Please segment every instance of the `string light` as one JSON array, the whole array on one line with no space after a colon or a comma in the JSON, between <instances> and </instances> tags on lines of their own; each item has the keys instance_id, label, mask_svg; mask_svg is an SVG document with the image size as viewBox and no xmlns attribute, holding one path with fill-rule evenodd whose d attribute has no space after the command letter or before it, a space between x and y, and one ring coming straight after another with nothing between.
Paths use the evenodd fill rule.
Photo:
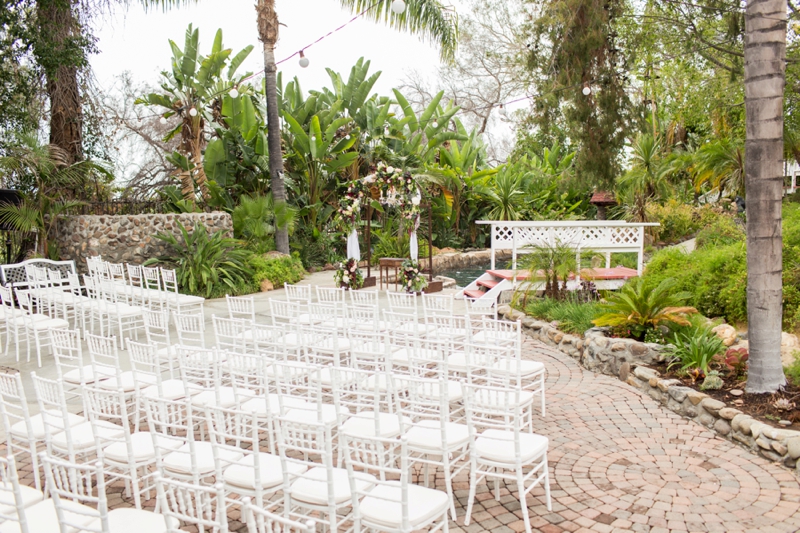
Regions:
<instances>
[{"instance_id":1,"label":"string light","mask_svg":"<svg viewBox=\"0 0 800 533\"><path fill-rule=\"evenodd\" d=\"M299 64L301 68L306 68L308 67L310 63L309 59L305 57L304 52L305 51L300 51L299 54L300 55Z\"/></svg>"},{"instance_id":2,"label":"string light","mask_svg":"<svg viewBox=\"0 0 800 533\"><path fill-rule=\"evenodd\" d=\"M189 115L193 117L197 116L198 112L196 108L192 107L189 111Z\"/></svg>"},{"instance_id":3,"label":"string light","mask_svg":"<svg viewBox=\"0 0 800 533\"><path fill-rule=\"evenodd\" d=\"M236 87L234 86L229 93L230 97L234 99L238 98L239 97L239 93Z\"/></svg>"},{"instance_id":4,"label":"string light","mask_svg":"<svg viewBox=\"0 0 800 533\"><path fill-rule=\"evenodd\" d=\"M586 84L585 84L582 90L582 94L586 96L588 96L590 95L592 91L591 88L588 83Z\"/></svg>"},{"instance_id":5,"label":"string light","mask_svg":"<svg viewBox=\"0 0 800 533\"><path fill-rule=\"evenodd\" d=\"M503 104L502 104L498 107L500 107L499 112L502 117L507 117L508 115L507 109L505 108Z\"/></svg>"},{"instance_id":6,"label":"string light","mask_svg":"<svg viewBox=\"0 0 800 533\"><path fill-rule=\"evenodd\" d=\"M406 9L406 5L404 1L402 0L394 0L391 5L391 9L394 13L398 15L404 13Z\"/></svg>"},{"instance_id":7,"label":"string light","mask_svg":"<svg viewBox=\"0 0 800 533\"><path fill-rule=\"evenodd\" d=\"M164 125L168 122L167 121L166 117L162 116L159 121L160 123L160 124Z\"/></svg>"}]
</instances>

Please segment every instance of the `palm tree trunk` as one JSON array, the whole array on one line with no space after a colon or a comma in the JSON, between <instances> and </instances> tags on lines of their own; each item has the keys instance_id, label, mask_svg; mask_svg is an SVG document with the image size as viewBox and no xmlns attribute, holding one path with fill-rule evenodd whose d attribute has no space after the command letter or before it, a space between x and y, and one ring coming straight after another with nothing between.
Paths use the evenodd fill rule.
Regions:
<instances>
[{"instance_id":1,"label":"palm tree trunk","mask_svg":"<svg viewBox=\"0 0 800 533\"><path fill-rule=\"evenodd\" d=\"M81 97L78 81L78 66L85 61L84 51L81 45L80 26L75 17L71 0L37 0L37 15L39 23L39 32L35 54L45 73L46 85L50 106L50 143L63 149L69 156L68 164L83 160L82 143L82 114Z\"/></svg>"},{"instance_id":2,"label":"palm tree trunk","mask_svg":"<svg viewBox=\"0 0 800 533\"><path fill-rule=\"evenodd\" d=\"M750 351L748 376L746 390L751 393L770 393L778 390L786 384L780 356L782 313L782 250L781 209L783 178L783 103L785 79L786 26L787 8L785 0L748 0L745 15L745 79L746 135L745 156L747 232L747 262L748 278L747 295Z\"/></svg>"},{"instance_id":3,"label":"palm tree trunk","mask_svg":"<svg viewBox=\"0 0 800 533\"><path fill-rule=\"evenodd\" d=\"M274 50L278 37L279 24L275 7L275 0L258 0L257 6L259 38L263 44L263 50L265 70L265 87L267 107L269 166L272 196L276 205L286 202L286 193L283 178L283 157L282 153L280 123L277 94L277 67L275 61ZM288 228L285 226L276 228L275 236L276 250L285 254L289 254Z\"/></svg>"}]
</instances>

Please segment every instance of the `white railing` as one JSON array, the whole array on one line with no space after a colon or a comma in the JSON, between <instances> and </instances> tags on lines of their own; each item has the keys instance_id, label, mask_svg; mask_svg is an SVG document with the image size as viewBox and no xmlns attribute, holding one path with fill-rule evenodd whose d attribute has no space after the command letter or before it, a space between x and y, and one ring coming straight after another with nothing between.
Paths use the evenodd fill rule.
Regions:
<instances>
[{"instance_id":1,"label":"white railing","mask_svg":"<svg viewBox=\"0 0 800 533\"><path fill-rule=\"evenodd\" d=\"M606 268L610 268L612 253L634 252L638 254L637 270L640 276L643 270L644 228L650 226L658 226L658 223L631 223L616 221L522 221L518 222L500 221L478 221L477 224L491 225L491 247L492 251L491 268L495 269L495 255L498 250L512 250L512 270L517 271L517 256L522 253L530 253L534 247L543 246L567 245L575 249L579 257L582 249L604 254L606 259Z\"/></svg>"}]
</instances>

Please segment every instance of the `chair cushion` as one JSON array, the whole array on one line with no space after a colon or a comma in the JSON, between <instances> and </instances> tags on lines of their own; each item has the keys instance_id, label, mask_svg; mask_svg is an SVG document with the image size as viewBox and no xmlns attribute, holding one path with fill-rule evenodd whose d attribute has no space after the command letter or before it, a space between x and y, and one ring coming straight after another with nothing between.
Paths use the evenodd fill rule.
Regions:
<instances>
[{"instance_id":1,"label":"chair cushion","mask_svg":"<svg viewBox=\"0 0 800 533\"><path fill-rule=\"evenodd\" d=\"M47 320L35 320L27 324L30 328L36 331L44 330L57 329L64 329L69 327L69 323L67 320L59 319L54 319L52 318Z\"/></svg>"},{"instance_id":2,"label":"chair cushion","mask_svg":"<svg viewBox=\"0 0 800 533\"><path fill-rule=\"evenodd\" d=\"M118 384L118 380L115 376L105 380L98 382L98 388L101 388L105 390L116 390L120 388L125 392L133 392L136 388L136 379L132 371L126 371L121 373L120 381L121 385ZM156 383L156 377L144 374L140 374L138 378L141 385L152 385Z\"/></svg>"},{"instance_id":3,"label":"chair cushion","mask_svg":"<svg viewBox=\"0 0 800 533\"><path fill-rule=\"evenodd\" d=\"M423 420L413 425L411 429L407 432L408 444L410 448L417 450L422 450L440 455L444 447L442 442L440 424L437 420ZM446 437L449 450L457 449L464 445L469 439L469 433L467 425L448 422L445 427Z\"/></svg>"},{"instance_id":4,"label":"chair cushion","mask_svg":"<svg viewBox=\"0 0 800 533\"><path fill-rule=\"evenodd\" d=\"M280 407L282 402L285 409L313 409L312 405L301 399L284 395L279 401L279 395L274 393L269 393L268 398L270 413L273 417L280 415ZM267 402L264 397L257 396L241 404L241 408L244 412L253 413L262 418L267 416Z\"/></svg>"},{"instance_id":5,"label":"chair cushion","mask_svg":"<svg viewBox=\"0 0 800 533\"><path fill-rule=\"evenodd\" d=\"M43 440L46 435L44 425L44 421L41 414L37 414L30 417L34 440ZM11 426L11 434L19 438L26 439L30 439L25 422L21 420ZM60 416L62 414L57 411L48 411L53 415L48 417L51 425L54 426L54 431L59 431L63 429ZM68 413L68 424L72 427L87 421L84 417L70 413Z\"/></svg>"},{"instance_id":6,"label":"chair cushion","mask_svg":"<svg viewBox=\"0 0 800 533\"><path fill-rule=\"evenodd\" d=\"M93 383L99 379L107 379L109 374L98 372L98 376L95 376L92 365L83 365L82 371L86 385ZM63 380L68 383L81 384L81 369L76 368L67 372L63 376Z\"/></svg>"},{"instance_id":7,"label":"chair cushion","mask_svg":"<svg viewBox=\"0 0 800 533\"><path fill-rule=\"evenodd\" d=\"M250 490L255 490L255 458L253 454L249 454L224 469L223 477L224 483ZM260 483L263 490L278 486L283 483L283 475L281 463L279 456L262 452L258 454ZM290 473L300 474L306 471L306 467L297 463L289 462Z\"/></svg>"},{"instance_id":8,"label":"chair cushion","mask_svg":"<svg viewBox=\"0 0 800 533\"><path fill-rule=\"evenodd\" d=\"M484 459L493 462L508 463L513 465L515 461L514 431L492 430L483 431L475 440L475 450L478 456L478 460ZM524 464L542 453L547 451L549 442L548 438L544 436L520 431L520 444L521 462Z\"/></svg>"},{"instance_id":9,"label":"chair cushion","mask_svg":"<svg viewBox=\"0 0 800 533\"><path fill-rule=\"evenodd\" d=\"M493 365L493 371L500 373L506 373L511 372L516 374L518 370L520 375L523 377L529 377L537 375L545 371L545 364L538 361L526 360L521 360L518 362L514 360L509 362L503 361L499 361Z\"/></svg>"},{"instance_id":10,"label":"chair cushion","mask_svg":"<svg viewBox=\"0 0 800 533\"><path fill-rule=\"evenodd\" d=\"M286 419L294 422L309 423L307 422L330 424L337 421L335 406L330 404L325 404L321 405L321 421L317 410L317 406L309 403L309 407L305 409L299 408L293 408L288 410L285 416ZM345 407L341 408L349 413L349 410Z\"/></svg>"},{"instance_id":11,"label":"chair cushion","mask_svg":"<svg viewBox=\"0 0 800 533\"><path fill-rule=\"evenodd\" d=\"M291 496L293 500L319 505L326 505L328 501L327 469L321 466L312 468L291 484ZM351 500L351 490L347 469L333 467L332 471L333 499L337 505ZM365 490L375 483L375 476L361 472L355 472L356 484L359 490Z\"/></svg>"},{"instance_id":12,"label":"chair cushion","mask_svg":"<svg viewBox=\"0 0 800 533\"><path fill-rule=\"evenodd\" d=\"M118 508L110 511L108 515L109 527L110 533L139 533L143 532L162 533L171 528L177 529L180 525L178 520L155 512L130 508ZM97 530L101 529L101 524L99 519L90 523L87 529L97 528Z\"/></svg>"},{"instance_id":13,"label":"chair cushion","mask_svg":"<svg viewBox=\"0 0 800 533\"><path fill-rule=\"evenodd\" d=\"M232 387L224 386L219 388L219 403L217 397L215 390L205 390L193 396L191 400L192 405L196 407L204 407L202 406L229 408L237 404L237 396L240 398L247 398L252 397L254 393L247 389L238 389L234 390Z\"/></svg>"},{"instance_id":14,"label":"chair cushion","mask_svg":"<svg viewBox=\"0 0 800 533\"><path fill-rule=\"evenodd\" d=\"M156 458L153 441L153 435L149 432L136 432L131 435L131 445L133 452L135 462L138 463ZM126 463L128 459L127 445L123 442L116 442L104 448L103 453L105 458L118 463ZM159 447L165 452L177 449L182 445L181 441L175 439L161 438L156 434L159 443Z\"/></svg>"},{"instance_id":15,"label":"chair cushion","mask_svg":"<svg viewBox=\"0 0 800 533\"><path fill-rule=\"evenodd\" d=\"M165 469L181 474L188 475L192 475L194 471L190 454L190 443L187 442L165 457L163 461ZM194 460L197 469L197 473L206 476L215 471L215 464L212 446L211 442L203 442L195 441L194 444L195 455ZM242 454L236 454L222 449L220 456L224 467L240 458Z\"/></svg>"},{"instance_id":16,"label":"chair cushion","mask_svg":"<svg viewBox=\"0 0 800 533\"><path fill-rule=\"evenodd\" d=\"M95 440L91 422L84 422L70 428L70 433L72 437L72 445L74 450L86 450L95 446ZM98 436L102 439L103 437L112 438L119 438L125 430L121 427L104 421L97 421L95 425ZM59 449L63 450L67 450L67 436L65 432L60 432L52 437L52 444Z\"/></svg>"},{"instance_id":17,"label":"chair cushion","mask_svg":"<svg viewBox=\"0 0 800 533\"><path fill-rule=\"evenodd\" d=\"M360 509L364 526L391 529L398 529L402 526L401 486L399 482L390 482L389 484L376 486L363 499L360 504ZM449 498L446 492L412 484L408 484L408 508L410 525L414 529L419 529L424 526L430 521L445 514L449 506Z\"/></svg>"},{"instance_id":18,"label":"chair cushion","mask_svg":"<svg viewBox=\"0 0 800 533\"><path fill-rule=\"evenodd\" d=\"M331 337L325 338L322 342L316 343L311 348L324 352L332 352L335 350L342 352L348 352L350 349L350 340L345 337L337 336L335 340Z\"/></svg>"},{"instance_id":19,"label":"chair cushion","mask_svg":"<svg viewBox=\"0 0 800 533\"><path fill-rule=\"evenodd\" d=\"M186 396L186 390L182 380L174 379L169 379L161 381L161 391L156 384L145 388L142 392L143 397L155 399L156 398L160 398L168 400L175 400L187 397Z\"/></svg>"},{"instance_id":20,"label":"chair cushion","mask_svg":"<svg viewBox=\"0 0 800 533\"><path fill-rule=\"evenodd\" d=\"M363 411L353 415L341 425L341 431L354 436L363 437L375 437L376 427L375 413L371 411ZM396 414L382 413L378 413L378 422L380 434L376 437L383 438L391 438L399 436L401 432L400 422ZM403 416L403 425L408 428L412 425L411 420Z\"/></svg>"},{"instance_id":21,"label":"chair cushion","mask_svg":"<svg viewBox=\"0 0 800 533\"><path fill-rule=\"evenodd\" d=\"M499 331L483 330L474 334L472 338L473 342L480 343L493 344L514 342L517 338L517 334L507 331Z\"/></svg>"},{"instance_id":22,"label":"chair cushion","mask_svg":"<svg viewBox=\"0 0 800 533\"><path fill-rule=\"evenodd\" d=\"M56 533L60 531L59 522L53 499L46 499L25 509L25 515L29 533ZM76 510L80 509L85 513L91 513L96 514L96 511L90 507L68 500L60 500L67 516L67 520L73 523L87 524L92 520L92 516L83 514L69 513L70 509ZM0 533L20 533L21 529L17 522L8 521L0 524Z\"/></svg>"},{"instance_id":23,"label":"chair cushion","mask_svg":"<svg viewBox=\"0 0 800 533\"><path fill-rule=\"evenodd\" d=\"M0 491L0 515L7 516L16 515L16 505L13 493L10 492L11 486L10 483L7 487L9 490ZM43 501L43 493L35 488L25 485L20 485L20 489L23 505L26 508Z\"/></svg>"}]
</instances>

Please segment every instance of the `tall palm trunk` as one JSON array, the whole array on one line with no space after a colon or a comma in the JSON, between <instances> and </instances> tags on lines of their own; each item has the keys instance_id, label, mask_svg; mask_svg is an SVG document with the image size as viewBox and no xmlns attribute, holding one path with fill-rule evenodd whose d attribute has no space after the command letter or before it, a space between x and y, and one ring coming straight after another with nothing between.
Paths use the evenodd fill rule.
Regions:
<instances>
[{"instance_id":1,"label":"tall palm trunk","mask_svg":"<svg viewBox=\"0 0 800 533\"><path fill-rule=\"evenodd\" d=\"M78 68L85 60L80 26L75 17L71 0L37 0L37 15L39 23L39 34L37 40L37 58L45 73L46 79L46 88L50 103L50 143L63 149L69 155L70 163L83 160L82 141L82 114L81 97L78 81Z\"/></svg>"},{"instance_id":2,"label":"tall palm trunk","mask_svg":"<svg viewBox=\"0 0 800 533\"><path fill-rule=\"evenodd\" d=\"M747 201L747 259L748 279L747 294L750 352L747 391L753 393L775 392L785 385L786 381L782 368L780 355L782 312L782 248L781 209L783 178L783 104L785 77L786 25L787 9L786 0L748 0L745 15L745 90L746 124L745 166Z\"/></svg>"},{"instance_id":3,"label":"tall palm trunk","mask_svg":"<svg viewBox=\"0 0 800 533\"><path fill-rule=\"evenodd\" d=\"M265 87L267 108L269 165L272 194L276 205L286 202L286 193L283 178L283 160L277 92L277 67L275 61L274 50L279 36L279 24L277 14L275 10L275 0L258 0L257 7L259 39L263 44L263 50L265 70ZM285 225L276 229L275 235L276 249L282 253L289 254L288 229Z\"/></svg>"}]
</instances>

